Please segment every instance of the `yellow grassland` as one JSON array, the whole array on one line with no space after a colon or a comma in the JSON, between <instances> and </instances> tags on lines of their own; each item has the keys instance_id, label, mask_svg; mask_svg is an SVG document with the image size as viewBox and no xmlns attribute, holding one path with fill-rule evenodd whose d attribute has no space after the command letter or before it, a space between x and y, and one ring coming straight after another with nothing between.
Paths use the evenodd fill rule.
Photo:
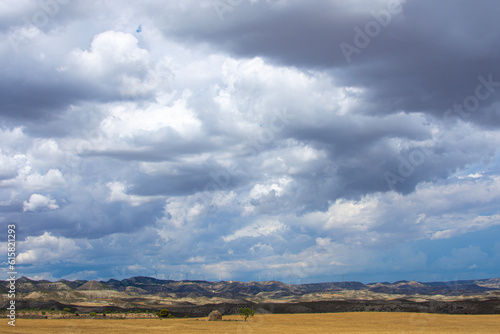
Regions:
<instances>
[{"instance_id":1,"label":"yellow grassland","mask_svg":"<svg viewBox=\"0 0 500 334\"><path fill-rule=\"evenodd\" d=\"M16 319L16 328L7 324L8 319L4 319L4 324L0 324L0 333L33 334L55 333L60 334L70 333L75 334L114 334L139 333L143 334L154 333L174 333L178 334L191 333L221 334L230 333L264 333L268 334L277 333L283 334L287 333L455 333L495 333L500 334L500 315L450 315L415 313L397 313L368 312L362 313L304 314L289 314L257 315L245 323L239 316L224 316L223 321L209 322L205 318L193 319L127 319L121 320L99 319Z\"/></svg>"}]
</instances>

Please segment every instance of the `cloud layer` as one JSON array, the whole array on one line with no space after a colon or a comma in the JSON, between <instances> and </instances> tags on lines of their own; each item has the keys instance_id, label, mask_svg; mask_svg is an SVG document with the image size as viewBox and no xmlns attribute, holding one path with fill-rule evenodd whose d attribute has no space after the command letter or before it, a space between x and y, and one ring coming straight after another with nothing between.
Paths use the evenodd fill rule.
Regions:
<instances>
[{"instance_id":1,"label":"cloud layer","mask_svg":"<svg viewBox=\"0 0 500 334\"><path fill-rule=\"evenodd\" d=\"M498 276L499 242L489 237L500 230L500 152L500 84L497 3L461 1L324 1L312 4L298 1L146 1L136 4L97 0L91 5L61 0L25 1L0 9L0 60L0 223L17 222L22 273L29 277L102 279L154 274L153 267L165 278L230 279L338 280L342 275L367 282L372 280L477 278Z\"/></svg>"}]
</instances>

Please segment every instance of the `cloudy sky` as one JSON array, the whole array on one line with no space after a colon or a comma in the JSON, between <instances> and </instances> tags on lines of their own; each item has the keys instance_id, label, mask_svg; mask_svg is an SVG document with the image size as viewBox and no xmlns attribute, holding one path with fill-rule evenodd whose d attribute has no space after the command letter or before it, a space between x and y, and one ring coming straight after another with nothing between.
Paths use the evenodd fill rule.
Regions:
<instances>
[{"instance_id":1,"label":"cloudy sky","mask_svg":"<svg viewBox=\"0 0 500 334\"><path fill-rule=\"evenodd\" d=\"M365 282L413 279L424 281L500 277L500 26L498 1L356 0L227 0L131 1L21 0L0 2L0 216L2 248L6 249L7 223L17 223L19 274L38 279L101 279L152 276L174 279L239 280L243 281L276 279L288 283L348 280Z\"/></svg>"}]
</instances>

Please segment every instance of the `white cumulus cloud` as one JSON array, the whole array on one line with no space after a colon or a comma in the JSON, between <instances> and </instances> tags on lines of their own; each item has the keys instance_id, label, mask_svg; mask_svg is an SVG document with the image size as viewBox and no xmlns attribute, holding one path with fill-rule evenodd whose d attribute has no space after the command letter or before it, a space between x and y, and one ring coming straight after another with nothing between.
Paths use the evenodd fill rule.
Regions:
<instances>
[{"instance_id":1,"label":"white cumulus cloud","mask_svg":"<svg viewBox=\"0 0 500 334\"><path fill-rule=\"evenodd\" d=\"M32 212L43 210L54 210L59 208L59 206L56 201L57 200L52 199L49 197L35 193L31 195L28 201L24 201L23 204L23 211L27 212L28 211L34 211Z\"/></svg>"}]
</instances>

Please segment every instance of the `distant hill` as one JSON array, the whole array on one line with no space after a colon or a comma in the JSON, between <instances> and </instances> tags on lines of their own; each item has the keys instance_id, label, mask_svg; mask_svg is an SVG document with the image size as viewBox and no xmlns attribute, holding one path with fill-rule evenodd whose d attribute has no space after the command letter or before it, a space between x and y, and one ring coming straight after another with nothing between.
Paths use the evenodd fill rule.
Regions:
<instances>
[{"instance_id":1,"label":"distant hill","mask_svg":"<svg viewBox=\"0 0 500 334\"><path fill-rule=\"evenodd\" d=\"M111 290L111 288L107 285L100 282L94 281L88 281L83 284L77 287L75 290L83 291L87 291L106 290Z\"/></svg>"},{"instance_id":2,"label":"distant hill","mask_svg":"<svg viewBox=\"0 0 500 334\"><path fill-rule=\"evenodd\" d=\"M163 280L141 276L121 280L111 279L107 281L63 280L52 282L45 280L32 280L23 276L16 281L16 288L18 304L33 307L61 304L74 309L89 307L97 307L115 309L155 309L160 307L179 308L187 308L205 305L245 305L252 303L257 305L319 303L341 305L347 302L354 311L360 305L377 305L394 304L396 300L405 300L418 306L423 307L420 303L427 303L427 307L440 303L457 302L455 303L488 301L492 305L500 305L500 278L443 282L427 282L405 281L363 284L359 282L335 282L304 284L287 284L277 281L251 282L225 281L217 282L186 280L181 281ZM10 283L6 281L0 281L0 290L5 291ZM0 296L0 306L8 302L6 293Z\"/></svg>"},{"instance_id":3,"label":"distant hill","mask_svg":"<svg viewBox=\"0 0 500 334\"><path fill-rule=\"evenodd\" d=\"M243 298L256 296L263 294L272 299L280 298L286 296L299 296L312 293L323 293L349 291L368 291L387 294L420 295L438 295L452 296L488 293L500 289L500 278L441 282L429 282L425 283L413 281L405 281L363 284L359 282L339 282L300 284L287 284L277 281L252 282L224 281L218 282L183 280L184 281L163 280L141 276L121 280L95 281L78 280L74 281L62 280L55 282L44 280L32 280L23 276L16 281L16 289L18 293L44 292L51 291L85 291L114 290L120 292L130 291L144 294L159 295L170 295L181 298L194 294L198 296L229 298ZM0 280L1 289L8 287L9 282Z\"/></svg>"}]
</instances>

